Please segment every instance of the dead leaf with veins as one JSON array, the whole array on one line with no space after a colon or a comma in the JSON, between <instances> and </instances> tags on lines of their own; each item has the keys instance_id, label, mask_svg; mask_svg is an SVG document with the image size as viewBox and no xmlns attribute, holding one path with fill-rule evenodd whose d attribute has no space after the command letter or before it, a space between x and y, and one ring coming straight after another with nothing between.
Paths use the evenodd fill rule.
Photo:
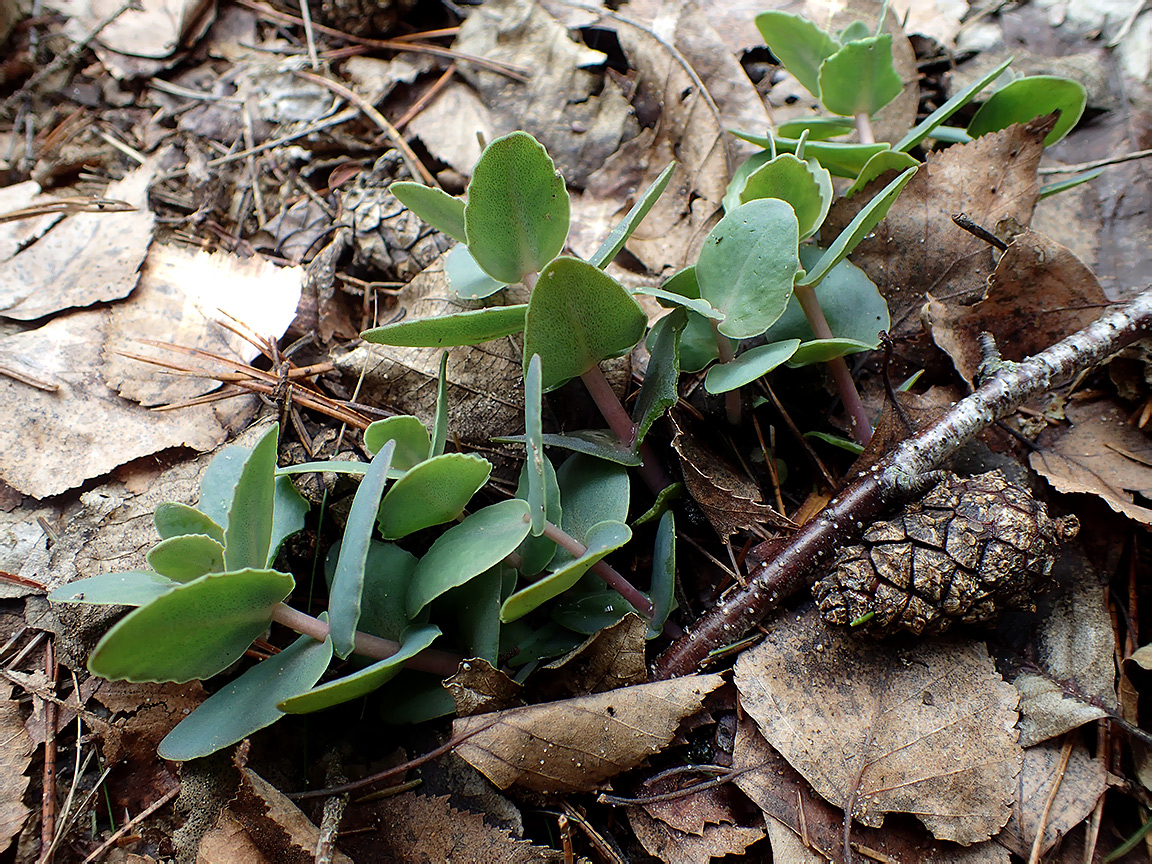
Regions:
<instances>
[{"instance_id":1,"label":"dead leaf with veins","mask_svg":"<svg viewBox=\"0 0 1152 864\"><path fill-rule=\"evenodd\" d=\"M736 664L735 681L744 709L755 720L762 734L829 802L850 812L855 822L879 828L887 813L913 813L938 838L971 845L994 836L1008 819L1022 749L1016 744L1017 692L999 677L983 643L945 638L915 645L882 644L866 636L854 636L827 628L813 609L800 616L789 616L761 644L743 653Z\"/></svg>"},{"instance_id":2,"label":"dead leaf with veins","mask_svg":"<svg viewBox=\"0 0 1152 864\"><path fill-rule=\"evenodd\" d=\"M1083 493L1099 496L1111 509L1145 525L1152 525L1152 510L1135 502L1137 494L1143 499L1152 498L1152 445L1147 434L1126 422L1126 411L1118 402L1102 399L1089 402L1071 402L1066 405L1065 416L1072 426L1043 430L1037 443L1040 447L1029 455L1029 465L1062 493Z\"/></svg>"},{"instance_id":3,"label":"dead leaf with veins","mask_svg":"<svg viewBox=\"0 0 1152 864\"><path fill-rule=\"evenodd\" d=\"M501 790L515 784L539 792L568 792L592 790L618 773L630 769L668 745L683 720L700 710L704 697L724 681L720 675L698 675L623 688L605 693L459 719L453 723L453 735L465 739L455 752L483 773Z\"/></svg>"},{"instance_id":4,"label":"dead leaf with veins","mask_svg":"<svg viewBox=\"0 0 1152 864\"><path fill-rule=\"evenodd\" d=\"M22 803L30 780L26 773L30 765L33 745L24 728L20 706L12 697L12 686L6 682L0 685L0 741L4 742L0 750L0 852L5 851L20 832L31 811Z\"/></svg>"},{"instance_id":5,"label":"dead leaf with veins","mask_svg":"<svg viewBox=\"0 0 1152 864\"><path fill-rule=\"evenodd\" d=\"M745 716L738 725L733 755L733 770L738 772L735 784L764 812L772 838L774 854L784 855L788 850L778 849L776 838L779 830L772 823L782 826L796 838L795 843L812 850L819 856L817 860L844 861L843 812L815 793L810 785L763 737L752 718ZM934 839L915 821L889 819L881 829L852 825L851 841L855 850L862 853L868 849L868 859L939 864L1009 864L1009 853L991 840L966 847Z\"/></svg>"},{"instance_id":6,"label":"dead leaf with veins","mask_svg":"<svg viewBox=\"0 0 1152 864\"><path fill-rule=\"evenodd\" d=\"M462 661L457 672L443 681L443 686L451 695L455 704L455 713L459 717L508 709L522 703L520 695L523 686L482 658L474 658Z\"/></svg>"},{"instance_id":7,"label":"dead leaf with veins","mask_svg":"<svg viewBox=\"0 0 1152 864\"><path fill-rule=\"evenodd\" d=\"M766 831L762 825L716 824L704 824L699 832L686 832L648 814L644 808L632 807L627 812L630 825L645 850L667 864L708 864L714 859L729 855L741 855L750 846L764 837Z\"/></svg>"},{"instance_id":8,"label":"dead leaf with veins","mask_svg":"<svg viewBox=\"0 0 1152 864\"><path fill-rule=\"evenodd\" d=\"M1043 820L1044 836L1040 846L1041 855L1051 850L1058 840L1090 815L1107 786L1108 773L1103 763L1089 754L1083 743L1077 742L1072 749L1066 766L1061 770L1062 742L1055 741L1025 749L1012 816L996 840L1013 852L1025 858L1029 856L1038 830ZM1055 784L1059 784L1049 810L1047 804Z\"/></svg>"},{"instance_id":9,"label":"dead leaf with veins","mask_svg":"<svg viewBox=\"0 0 1152 864\"><path fill-rule=\"evenodd\" d=\"M1019 361L1045 349L1097 319L1108 306L1108 300L1093 273L1070 250L1044 235L1026 229L1010 243L988 279L988 298L972 306L961 306L929 298L926 315L934 342L951 357L958 372L971 385L980 362L980 332L993 333L1004 360Z\"/></svg>"},{"instance_id":10,"label":"dead leaf with veins","mask_svg":"<svg viewBox=\"0 0 1152 864\"><path fill-rule=\"evenodd\" d=\"M892 334L906 337L920 330L919 313L927 292L940 300L963 303L984 297L987 278L995 268L994 249L952 223L952 214L962 212L984 227L1009 217L1026 226L1040 191L1036 171L1043 148L1043 139L1055 118L1039 118L1029 123L986 135L970 143L952 146L941 153L931 153L877 227L855 249L851 258L877 286L890 305ZM839 198L832 207L821 233L834 238L893 177L886 173L849 199Z\"/></svg>"},{"instance_id":11,"label":"dead leaf with veins","mask_svg":"<svg viewBox=\"0 0 1152 864\"><path fill-rule=\"evenodd\" d=\"M532 702L553 701L604 692L647 682L646 651L647 622L636 613L630 613L618 622L595 633L566 655L539 668L529 677L528 686Z\"/></svg>"}]
</instances>

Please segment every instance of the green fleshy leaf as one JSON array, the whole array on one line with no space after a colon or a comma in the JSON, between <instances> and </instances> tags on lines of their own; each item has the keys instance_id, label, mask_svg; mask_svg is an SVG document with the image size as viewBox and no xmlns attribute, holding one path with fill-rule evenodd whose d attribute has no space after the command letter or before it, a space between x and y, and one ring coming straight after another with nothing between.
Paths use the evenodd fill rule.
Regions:
<instances>
[{"instance_id":1,"label":"green fleshy leaf","mask_svg":"<svg viewBox=\"0 0 1152 864\"><path fill-rule=\"evenodd\" d=\"M224 531L218 524L200 510L181 503L166 502L158 505L153 517L156 528L162 539L191 534L201 534L209 536L223 544L224 538Z\"/></svg>"},{"instance_id":2,"label":"green fleshy leaf","mask_svg":"<svg viewBox=\"0 0 1152 864\"><path fill-rule=\"evenodd\" d=\"M669 510L661 517L654 546L650 597L653 607L653 614L648 626L648 639L655 638L661 634L665 623L670 615L677 607L675 592L676 568L676 536L674 514Z\"/></svg>"},{"instance_id":3,"label":"green fleshy leaf","mask_svg":"<svg viewBox=\"0 0 1152 864\"><path fill-rule=\"evenodd\" d=\"M417 557L392 543L384 543L373 539L370 544L365 564L364 586L361 601L361 613L357 628L362 631L382 638L398 641L411 622L407 618L405 604L407 589L418 562Z\"/></svg>"},{"instance_id":4,"label":"green fleshy leaf","mask_svg":"<svg viewBox=\"0 0 1152 864\"><path fill-rule=\"evenodd\" d=\"M782 12L769 11L758 14L755 18L755 23L773 54L813 96L820 97L819 71L822 63L840 49L840 44L832 35L804 17Z\"/></svg>"},{"instance_id":5,"label":"green fleshy leaf","mask_svg":"<svg viewBox=\"0 0 1152 864\"><path fill-rule=\"evenodd\" d=\"M877 153L889 149L887 143L859 144L825 141L807 141L804 148L804 158L814 160L829 171L833 176L855 178L866 162ZM767 137L736 130L732 130L734 135L762 147L768 148L770 144ZM800 140L774 138L777 153L795 153ZM771 157L767 152L763 154L753 154L748 161L756 160L761 165ZM754 163L752 170L759 166Z\"/></svg>"},{"instance_id":6,"label":"green fleshy leaf","mask_svg":"<svg viewBox=\"0 0 1152 864\"><path fill-rule=\"evenodd\" d=\"M556 549L555 542L542 535L534 536L529 535L517 550L521 558L521 571L527 575L533 575L544 569L554 556ZM562 507L556 472L546 454L543 459L545 494L545 506L546 518L554 524L559 524L562 517ZM527 463L522 467L515 497L526 500L528 492Z\"/></svg>"},{"instance_id":7,"label":"green fleshy leaf","mask_svg":"<svg viewBox=\"0 0 1152 864\"><path fill-rule=\"evenodd\" d=\"M301 636L283 651L259 663L212 695L174 728L160 743L157 752L162 759L184 761L209 755L235 743L280 719L284 713L277 706L280 701L310 689L320 678L331 660L332 650L330 640L319 642L307 636Z\"/></svg>"},{"instance_id":8,"label":"green fleshy leaf","mask_svg":"<svg viewBox=\"0 0 1152 864\"><path fill-rule=\"evenodd\" d=\"M804 433L804 437L819 440L846 451L857 455L861 454L865 448L857 442L838 436L826 433L813 431Z\"/></svg>"},{"instance_id":9,"label":"green fleshy leaf","mask_svg":"<svg viewBox=\"0 0 1152 864\"><path fill-rule=\"evenodd\" d=\"M612 551L624 545L631 537L631 530L621 522L610 521L598 523L587 531L586 553L510 596L502 605L500 611L500 621L509 622L522 617L575 585L592 566Z\"/></svg>"},{"instance_id":10,"label":"green fleshy leaf","mask_svg":"<svg viewBox=\"0 0 1152 864\"><path fill-rule=\"evenodd\" d=\"M872 35L870 29L867 24L862 21L858 20L851 23L840 31L837 35L838 41L843 45L855 41L867 38Z\"/></svg>"},{"instance_id":11,"label":"green fleshy leaf","mask_svg":"<svg viewBox=\"0 0 1152 864\"><path fill-rule=\"evenodd\" d=\"M235 491L245 464L252 454L250 449L240 445L229 445L220 450L213 458L201 476L199 500L196 508L206 515L221 528L222 532L227 529L229 511L232 505Z\"/></svg>"},{"instance_id":12,"label":"green fleshy leaf","mask_svg":"<svg viewBox=\"0 0 1152 864\"><path fill-rule=\"evenodd\" d=\"M274 518L275 478L277 454L278 426L274 423L262 436L252 449L242 468L228 512L228 519L225 529L224 556L226 568L231 571L245 569L261 569L267 566Z\"/></svg>"},{"instance_id":13,"label":"green fleshy leaf","mask_svg":"<svg viewBox=\"0 0 1152 864\"><path fill-rule=\"evenodd\" d=\"M1061 140L1076 125L1083 113L1087 99L1086 89L1079 82L1056 76L1028 76L1014 81L995 92L977 111L967 128L968 134L975 138L1004 129L1013 124L1024 123L1057 110L1061 113L1055 125L1044 139L1044 146L1050 146Z\"/></svg>"},{"instance_id":14,"label":"green fleshy leaf","mask_svg":"<svg viewBox=\"0 0 1152 864\"><path fill-rule=\"evenodd\" d=\"M758 170L771 161L772 155L768 149L750 156L738 166L728 184L722 199L722 205L725 213L729 213L741 204L741 193L749 177ZM683 270L675 274L672 279L684 272ZM739 137L741 133L734 133Z\"/></svg>"},{"instance_id":15,"label":"green fleshy leaf","mask_svg":"<svg viewBox=\"0 0 1152 864\"><path fill-rule=\"evenodd\" d=\"M274 483L274 496L273 521L267 566L272 566L285 540L303 529L310 505L287 476L276 476Z\"/></svg>"},{"instance_id":16,"label":"green fleshy leaf","mask_svg":"<svg viewBox=\"0 0 1152 864\"><path fill-rule=\"evenodd\" d=\"M486 459L472 454L450 453L431 458L412 468L388 490L380 504L377 523L382 537L387 540L395 540L426 528L454 520L460 515L473 495L487 482L493 466Z\"/></svg>"},{"instance_id":17,"label":"green fleshy leaf","mask_svg":"<svg viewBox=\"0 0 1152 864\"><path fill-rule=\"evenodd\" d=\"M662 301L661 305L666 307L670 306L688 309L702 316L713 320L722 321L724 317L722 313L715 309L706 301L697 297L693 298L684 296L674 291L663 288L656 288L648 286L643 286L633 289L634 294L650 296Z\"/></svg>"},{"instance_id":18,"label":"green fleshy leaf","mask_svg":"<svg viewBox=\"0 0 1152 864\"><path fill-rule=\"evenodd\" d=\"M803 286L816 285L867 236L884 217L902 189L919 168L909 168L893 180L870 201L843 230L811 270L802 277L797 284Z\"/></svg>"},{"instance_id":19,"label":"green fleshy leaf","mask_svg":"<svg viewBox=\"0 0 1152 864\"><path fill-rule=\"evenodd\" d=\"M1008 58L991 71L963 90L952 97L907 133L892 149L898 151L906 152L927 138L954 114L971 101L986 87L998 78L1011 63L1013 58Z\"/></svg>"},{"instance_id":20,"label":"green fleshy leaf","mask_svg":"<svg viewBox=\"0 0 1152 864\"><path fill-rule=\"evenodd\" d=\"M524 329L527 304L498 306L390 324L364 331L361 335L365 341L404 347L449 347L478 344L520 332Z\"/></svg>"},{"instance_id":21,"label":"green fleshy leaf","mask_svg":"<svg viewBox=\"0 0 1152 864\"><path fill-rule=\"evenodd\" d=\"M702 316L687 308L687 322L679 340L679 359L681 373L695 373L705 368L719 356L716 334L709 319ZM663 286L666 291L680 295L690 299L699 299L699 290L694 266L690 266L678 272L668 279ZM650 353L652 349L653 332L650 331L646 344ZM726 339L734 351L736 342L722 335L720 339ZM723 313L717 313L720 321Z\"/></svg>"},{"instance_id":22,"label":"green fleshy leaf","mask_svg":"<svg viewBox=\"0 0 1152 864\"><path fill-rule=\"evenodd\" d=\"M870 182L886 172L893 170L902 171L908 168L917 167L920 163L906 153L893 150L887 150L878 153L870 159L861 170L860 174L844 194L846 198L850 198L866 186Z\"/></svg>"},{"instance_id":23,"label":"green fleshy leaf","mask_svg":"<svg viewBox=\"0 0 1152 864\"><path fill-rule=\"evenodd\" d=\"M1040 190L1039 195L1040 200L1076 187L1101 175L1106 170L1103 167L1088 171L1063 180L1043 186Z\"/></svg>"},{"instance_id":24,"label":"green fleshy leaf","mask_svg":"<svg viewBox=\"0 0 1152 864\"><path fill-rule=\"evenodd\" d=\"M903 84L893 65L891 34L886 33L873 37L857 40L845 45L822 63L819 72L820 99L825 108L835 114L851 116L861 113L872 115L891 102L902 92Z\"/></svg>"},{"instance_id":25,"label":"green fleshy leaf","mask_svg":"<svg viewBox=\"0 0 1152 864\"><path fill-rule=\"evenodd\" d=\"M683 497L686 489L684 482L678 481L666 487L658 493L652 506L632 522L633 528L662 517L669 509L673 502Z\"/></svg>"},{"instance_id":26,"label":"green fleshy leaf","mask_svg":"<svg viewBox=\"0 0 1152 864\"><path fill-rule=\"evenodd\" d=\"M728 363L714 365L708 371L705 378L705 389L714 395L728 392L750 383L778 367L792 356L801 343L798 339L766 344L747 350Z\"/></svg>"},{"instance_id":27,"label":"green fleshy leaf","mask_svg":"<svg viewBox=\"0 0 1152 864\"><path fill-rule=\"evenodd\" d=\"M674 162L669 164L654 182L650 185L624 218L610 233L589 260L592 265L603 269L613 260L663 193L676 166Z\"/></svg>"},{"instance_id":28,"label":"green fleshy leaf","mask_svg":"<svg viewBox=\"0 0 1152 864\"><path fill-rule=\"evenodd\" d=\"M462 243L466 242L464 215L465 204L463 200L450 195L440 189L411 181L399 181L391 184L388 189L400 202L425 222L452 238Z\"/></svg>"},{"instance_id":29,"label":"green fleshy leaf","mask_svg":"<svg viewBox=\"0 0 1152 864\"><path fill-rule=\"evenodd\" d=\"M935 128L928 137L940 143L953 144L959 144L968 143L975 139L968 135L966 130L956 127L942 125Z\"/></svg>"},{"instance_id":30,"label":"green fleshy leaf","mask_svg":"<svg viewBox=\"0 0 1152 864\"><path fill-rule=\"evenodd\" d=\"M365 695L381 687L399 672L404 663L428 647L441 634L439 628L431 625L425 625L415 628L407 633L399 651L388 658L378 661L351 674L325 683L306 692L295 694L280 701L276 707L284 713L293 714L309 713L347 702Z\"/></svg>"},{"instance_id":31,"label":"green fleshy leaf","mask_svg":"<svg viewBox=\"0 0 1152 864\"><path fill-rule=\"evenodd\" d=\"M461 299L483 299L506 287L507 283L494 279L481 269L466 245L460 242L447 253L444 264L444 270L448 278L451 289Z\"/></svg>"},{"instance_id":32,"label":"green fleshy leaf","mask_svg":"<svg viewBox=\"0 0 1152 864\"><path fill-rule=\"evenodd\" d=\"M864 272L847 260L843 260L833 268L814 290L834 337L853 340L874 349L879 345L879 332L889 330L890 320L887 304L875 285ZM764 336L770 340L800 339L802 343L792 361L805 352L805 344L815 340L815 336L794 293L785 312ZM799 249L802 266L813 267L825 252L814 245L805 245Z\"/></svg>"},{"instance_id":33,"label":"green fleshy leaf","mask_svg":"<svg viewBox=\"0 0 1152 864\"><path fill-rule=\"evenodd\" d=\"M509 656L508 665L514 667L527 667L518 673L517 678L519 681L534 668L527 664L534 664L542 660L565 655L578 646L584 639L551 621L539 628L529 628L522 622L513 622L503 628L504 632L518 637L514 639L502 639L501 648L501 656Z\"/></svg>"},{"instance_id":34,"label":"green fleshy leaf","mask_svg":"<svg viewBox=\"0 0 1152 864\"><path fill-rule=\"evenodd\" d=\"M176 587L179 583L151 571L139 570L102 574L68 583L49 593L46 598L53 602L105 605L143 606Z\"/></svg>"},{"instance_id":35,"label":"green fleshy leaf","mask_svg":"<svg viewBox=\"0 0 1152 864\"><path fill-rule=\"evenodd\" d=\"M253 640L269 626L275 606L289 595L295 583L291 575L269 570L243 569L238 571L207 575L177 586L124 617L105 634L89 657L88 668L93 674L110 679L139 682L186 681L208 678L222 671L242 656Z\"/></svg>"},{"instance_id":36,"label":"green fleshy leaf","mask_svg":"<svg viewBox=\"0 0 1152 864\"><path fill-rule=\"evenodd\" d=\"M718 328L723 335L739 339L760 335L780 317L786 307L799 266L797 254L798 224L792 207L779 199L757 199L741 205L723 217L706 239L694 269L702 297L726 316Z\"/></svg>"},{"instance_id":37,"label":"green fleshy leaf","mask_svg":"<svg viewBox=\"0 0 1152 864\"><path fill-rule=\"evenodd\" d=\"M499 615L505 571L509 573L509 581L515 584L515 571L503 564L499 564L465 584L446 593L433 604L436 619L451 625L450 630L456 644L467 658L482 658L495 666L498 662L501 625Z\"/></svg>"},{"instance_id":38,"label":"green fleshy leaf","mask_svg":"<svg viewBox=\"0 0 1152 864\"><path fill-rule=\"evenodd\" d=\"M525 320L524 346L525 370L532 355L539 354L542 362L542 388L547 392L584 373L601 361L625 354L639 342L646 330L647 317L632 295L613 278L587 262L569 257L562 257L552 261L545 267L531 295Z\"/></svg>"},{"instance_id":39,"label":"green fleshy leaf","mask_svg":"<svg viewBox=\"0 0 1152 864\"><path fill-rule=\"evenodd\" d=\"M372 538L373 525L387 479L387 474L395 447L394 442L387 442L374 457L355 494L341 542L340 554L331 586L328 611L333 652L342 660L353 652L355 635L361 612L361 602L367 557Z\"/></svg>"},{"instance_id":40,"label":"green fleshy leaf","mask_svg":"<svg viewBox=\"0 0 1152 864\"><path fill-rule=\"evenodd\" d=\"M807 141L823 141L839 136L848 134L856 129L853 120L840 117L817 117L790 121L780 124L776 129L777 135L786 138L798 139L804 131L809 132Z\"/></svg>"},{"instance_id":41,"label":"green fleshy leaf","mask_svg":"<svg viewBox=\"0 0 1152 864\"><path fill-rule=\"evenodd\" d=\"M364 447L373 455L377 454L387 441L392 440L396 441L392 462L392 471L407 471L427 459L431 446L431 441L428 430L417 417L409 415L398 415L371 423L363 432Z\"/></svg>"},{"instance_id":42,"label":"green fleshy leaf","mask_svg":"<svg viewBox=\"0 0 1152 864\"><path fill-rule=\"evenodd\" d=\"M305 463L277 468L277 476L288 476L309 473L328 472L353 475L364 475L368 469L368 463L341 460L325 460Z\"/></svg>"},{"instance_id":43,"label":"green fleshy leaf","mask_svg":"<svg viewBox=\"0 0 1152 864\"><path fill-rule=\"evenodd\" d=\"M431 601L453 588L463 584L489 569L517 548L530 531L530 520L527 503L520 499L510 499L481 509L446 531L438 538L417 565L407 595L407 612L411 619Z\"/></svg>"},{"instance_id":44,"label":"green fleshy leaf","mask_svg":"<svg viewBox=\"0 0 1152 864\"><path fill-rule=\"evenodd\" d=\"M451 695L442 685L442 677L404 668L389 684L388 697L379 707L381 722L393 725L421 723L455 713L455 703Z\"/></svg>"},{"instance_id":45,"label":"green fleshy leaf","mask_svg":"<svg viewBox=\"0 0 1152 864\"><path fill-rule=\"evenodd\" d=\"M637 468L642 462L641 457L635 452L623 446L612 431L601 429L580 430L565 434L543 434L542 443L547 447L554 447L588 455L620 465ZM492 438L495 443L524 443L525 437L517 435Z\"/></svg>"},{"instance_id":46,"label":"green fleshy leaf","mask_svg":"<svg viewBox=\"0 0 1152 864\"><path fill-rule=\"evenodd\" d=\"M648 367L633 412L637 446L642 443L653 423L678 401L679 361L679 338L687 322L687 314L674 312L657 322L647 343L650 356Z\"/></svg>"},{"instance_id":47,"label":"green fleshy leaf","mask_svg":"<svg viewBox=\"0 0 1152 864\"><path fill-rule=\"evenodd\" d=\"M534 354L530 360L525 378L525 391L524 402L526 458L522 475L526 481L526 500L530 508L532 536L539 537L544 531L547 518L545 463L542 422L541 358Z\"/></svg>"},{"instance_id":48,"label":"green fleshy leaf","mask_svg":"<svg viewBox=\"0 0 1152 864\"><path fill-rule=\"evenodd\" d=\"M585 594L573 599L557 603L550 613L552 620L569 630L586 636L590 636L608 627L615 625L628 614L633 614L643 619L643 617L624 597L614 590L605 590Z\"/></svg>"},{"instance_id":49,"label":"green fleshy leaf","mask_svg":"<svg viewBox=\"0 0 1152 864\"><path fill-rule=\"evenodd\" d=\"M187 583L208 573L224 572L224 547L217 541L206 535L189 534L164 540L152 547L146 555L147 564L159 574L177 582Z\"/></svg>"},{"instance_id":50,"label":"green fleshy leaf","mask_svg":"<svg viewBox=\"0 0 1152 864\"><path fill-rule=\"evenodd\" d=\"M795 155L785 153L766 163L750 175L739 195L740 204L757 199L773 198L783 200L790 204L795 212L799 228L799 238L804 241L818 230L827 215L833 196L832 182L829 172L817 164L799 159Z\"/></svg>"},{"instance_id":51,"label":"green fleshy leaf","mask_svg":"<svg viewBox=\"0 0 1152 864\"><path fill-rule=\"evenodd\" d=\"M446 351L441 353L437 383L437 393L431 437L431 442L428 457L432 458L442 455L445 451L447 436L448 410L447 381L447 365L449 353Z\"/></svg>"},{"instance_id":52,"label":"green fleshy leaf","mask_svg":"<svg viewBox=\"0 0 1152 864\"><path fill-rule=\"evenodd\" d=\"M473 170L464 213L468 246L472 255L483 270L493 278L506 283L518 282L528 274L538 272L562 250L568 234L570 214L569 198L563 179L543 146L525 132L515 132L489 142Z\"/></svg>"},{"instance_id":53,"label":"green fleshy leaf","mask_svg":"<svg viewBox=\"0 0 1152 864\"><path fill-rule=\"evenodd\" d=\"M786 364L790 368L797 368L818 363L827 362L831 359L873 349L877 346L850 339L834 338L833 339L813 340L802 344Z\"/></svg>"},{"instance_id":54,"label":"green fleshy leaf","mask_svg":"<svg viewBox=\"0 0 1152 864\"><path fill-rule=\"evenodd\" d=\"M565 460L556 473L564 510L560 525L563 531L587 546L590 527L602 522L626 522L630 496L630 477L625 467L578 453ZM552 562L553 567L561 566L572 559L571 553L559 547Z\"/></svg>"}]
</instances>

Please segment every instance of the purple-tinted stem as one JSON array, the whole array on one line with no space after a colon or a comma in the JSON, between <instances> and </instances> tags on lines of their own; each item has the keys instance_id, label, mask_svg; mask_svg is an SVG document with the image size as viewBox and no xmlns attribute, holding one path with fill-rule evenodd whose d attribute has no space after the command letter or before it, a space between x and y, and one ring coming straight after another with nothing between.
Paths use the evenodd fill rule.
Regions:
<instances>
[{"instance_id":1,"label":"purple-tinted stem","mask_svg":"<svg viewBox=\"0 0 1152 864\"><path fill-rule=\"evenodd\" d=\"M281 603L274 609L272 620L302 634L307 635L318 641L322 641L329 635L328 623ZM427 649L404 663L406 667L435 674L444 677L449 677L457 672L459 664L465 657L448 652L432 649ZM354 653L375 660L383 660L397 653L401 646L397 642L357 631L354 638Z\"/></svg>"},{"instance_id":2,"label":"purple-tinted stem","mask_svg":"<svg viewBox=\"0 0 1152 864\"><path fill-rule=\"evenodd\" d=\"M602 371L597 364L583 374L581 378L594 401L616 436L627 449L635 446L636 428ZM658 494L671 483L656 457L646 443L642 443L638 451L642 461L639 470L640 476L654 494Z\"/></svg>"},{"instance_id":3,"label":"purple-tinted stem","mask_svg":"<svg viewBox=\"0 0 1152 864\"><path fill-rule=\"evenodd\" d=\"M603 580L607 585L618 593L646 618L651 619L653 614L653 607L650 600L621 574L601 559L590 570ZM582 557L588 550L584 545L551 522L546 522L544 536L561 546L576 558Z\"/></svg>"},{"instance_id":4,"label":"purple-tinted stem","mask_svg":"<svg viewBox=\"0 0 1152 864\"><path fill-rule=\"evenodd\" d=\"M872 435L872 429L870 421L846 362L842 356L828 361L828 366L848 414L850 427L856 441L862 445L867 445ZM830 339L834 338L813 288L808 286L796 286L795 295L817 339Z\"/></svg>"}]
</instances>

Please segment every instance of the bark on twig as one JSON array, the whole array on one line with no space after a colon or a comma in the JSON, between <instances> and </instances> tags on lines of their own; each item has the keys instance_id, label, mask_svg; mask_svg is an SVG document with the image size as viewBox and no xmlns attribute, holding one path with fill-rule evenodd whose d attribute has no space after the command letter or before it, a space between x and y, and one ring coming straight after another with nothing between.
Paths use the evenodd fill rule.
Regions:
<instances>
[{"instance_id":1,"label":"bark on twig","mask_svg":"<svg viewBox=\"0 0 1152 864\"><path fill-rule=\"evenodd\" d=\"M833 558L835 550L854 541L865 527L881 516L891 505L917 491L919 479L942 464L989 425L1015 411L1021 404L1073 378L1152 330L1152 287L1120 310L1105 315L1091 325L1019 364L1008 364L976 391L955 405L940 421L900 444L869 470L854 480L815 517L794 534L776 556L750 575L748 583L727 595L656 660L654 674L661 679L694 673L711 652L739 639L783 599L810 585Z\"/></svg>"}]
</instances>

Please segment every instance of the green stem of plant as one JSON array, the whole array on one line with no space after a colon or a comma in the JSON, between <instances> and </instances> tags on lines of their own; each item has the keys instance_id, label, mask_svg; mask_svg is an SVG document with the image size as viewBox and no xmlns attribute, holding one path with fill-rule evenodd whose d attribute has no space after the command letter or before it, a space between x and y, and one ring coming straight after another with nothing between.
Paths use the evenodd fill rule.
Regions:
<instances>
[{"instance_id":1,"label":"green stem of plant","mask_svg":"<svg viewBox=\"0 0 1152 864\"><path fill-rule=\"evenodd\" d=\"M864 112L853 115L861 144L871 144L875 143L875 139L869 115Z\"/></svg>"},{"instance_id":2,"label":"green stem of plant","mask_svg":"<svg viewBox=\"0 0 1152 864\"><path fill-rule=\"evenodd\" d=\"M739 425L742 418L742 402L739 389L725 392L725 404L727 419L731 425ZM729 338L720 333L717 321L712 320L711 325L717 345L720 363L730 363L735 357L734 348Z\"/></svg>"},{"instance_id":3,"label":"green stem of plant","mask_svg":"<svg viewBox=\"0 0 1152 864\"><path fill-rule=\"evenodd\" d=\"M651 619L654 611L650 600L621 574L602 560L592 566L591 571L601 578L607 585L618 593L646 618ZM576 558L581 557L587 553L587 548L577 540L557 526L550 522L545 522L544 536L561 546Z\"/></svg>"},{"instance_id":4,"label":"green stem of plant","mask_svg":"<svg viewBox=\"0 0 1152 864\"><path fill-rule=\"evenodd\" d=\"M828 366L848 414L849 422L854 439L866 447L871 437L873 429L846 362L842 356L828 361ZM796 286L795 295L817 340L834 338L813 288L809 286Z\"/></svg>"},{"instance_id":5,"label":"green stem of plant","mask_svg":"<svg viewBox=\"0 0 1152 864\"><path fill-rule=\"evenodd\" d=\"M623 445L628 448L634 448L637 429L610 385L598 364L582 374L581 378L608 425ZM658 494L672 482L647 444L642 443L638 451L642 460L639 470L640 476L654 494Z\"/></svg>"},{"instance_id":6,"label":"green stem of plant","mask_svg":"<svg viewBox=\"0 0 1152 864\"><path fill-rule=\"evenodd\" d=\"M328 636L329 628L327 623L280 602L273 612L272 620L302 634L307 635L318 641L322 641ZM452 653L433 649L427 649L405 663L406 667L447 677L455 674L463 657ZM357 631L354 638L354 653L375 660L383 660L396 654L402 648L397 642Z\"/></svg>"}]
</instances>

